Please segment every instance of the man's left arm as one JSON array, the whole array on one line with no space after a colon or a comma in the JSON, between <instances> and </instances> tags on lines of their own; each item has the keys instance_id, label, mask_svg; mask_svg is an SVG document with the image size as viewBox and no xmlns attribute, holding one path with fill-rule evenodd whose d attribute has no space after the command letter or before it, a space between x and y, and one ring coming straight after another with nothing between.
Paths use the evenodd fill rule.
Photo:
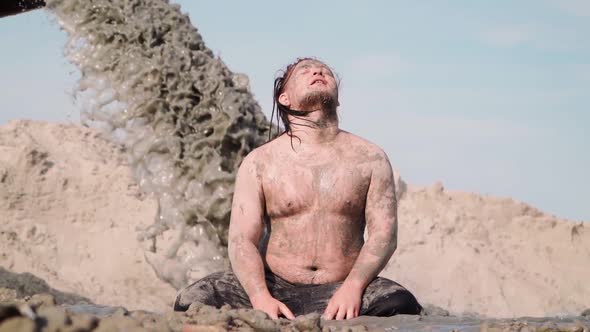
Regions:
<instances>
[{"instance_id":1,"label":"man's left arm","mask_svg":"<svg viewBox=\"0 0 590 332\"><path fill-rule=\"evenodd\" d=\"M325 319L350 319L358 316L363 292L368 285L383 269L396 249L397 243L397 200L395 194L395 185L393 172L389 160L384 152L380 151L381 158L376 161L373 168L366 200L365 215L368 233L368 238L361 250L351 271L341 286L330 300L324 314Z\"/></svg>"}]
</instances>

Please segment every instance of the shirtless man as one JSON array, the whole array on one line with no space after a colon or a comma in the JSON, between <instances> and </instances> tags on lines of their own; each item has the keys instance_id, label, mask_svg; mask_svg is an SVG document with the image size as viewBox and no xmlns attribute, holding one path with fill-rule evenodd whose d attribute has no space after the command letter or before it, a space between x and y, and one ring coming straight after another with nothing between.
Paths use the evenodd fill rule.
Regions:
<instances>
[{"instance_id":1,"label":"shirtless man","mask_svg":"<svg viewBox=\"0 0 590 332\"><path fill-rule=\"evenodd\" d=\"M297 315L320 311L326 319L348 319L363 315L386 316L397 314L420 314L421 307L412 294L397 283L377 276L389 260L397 246L397 206L392 168L385 153L378 146L338 128L338 83L329 67L315 59L301 59L289 66L275 82L275 106L286 131L273 140L251 152L243 161L237 173L229 231L229 257L233 271L216 273L200 280L181 291L175 303L175 310L186 310L191 303L198 302L218 306L228 303L233 307L260 309L275 319L282 315L290 319ZM365 243L363 236L365 226L369 233Z\"/></svg>"}]
</instances>

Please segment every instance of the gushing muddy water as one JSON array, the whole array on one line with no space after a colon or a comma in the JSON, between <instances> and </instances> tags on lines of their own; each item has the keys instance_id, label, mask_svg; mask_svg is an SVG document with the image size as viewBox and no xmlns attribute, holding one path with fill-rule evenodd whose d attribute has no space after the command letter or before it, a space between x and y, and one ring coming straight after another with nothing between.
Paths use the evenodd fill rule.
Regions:
<instances>
[{"instance_id":1,"label":"gushing muddy water","mask_svg":"<svg viewBox=\"0 0 590 332\"><path fill-rule=\"evenodd\" d=\"M235 172L243 157L255 147L264 142L268 128L267 121L249 91L247 77L232 73L219 58L215 57L179 6L164 0L49 0L46 5L69 36L64 54L80 69L81 76L75 93L84 106L81 118L84 124L101 128L126 148L135 177L143 191L154 195L159 203L159 212L151 226L141 231L140 239L149 243L146 256L160 277L178 288L207 273L223 267Z\"/></svg>"}]
</instances>

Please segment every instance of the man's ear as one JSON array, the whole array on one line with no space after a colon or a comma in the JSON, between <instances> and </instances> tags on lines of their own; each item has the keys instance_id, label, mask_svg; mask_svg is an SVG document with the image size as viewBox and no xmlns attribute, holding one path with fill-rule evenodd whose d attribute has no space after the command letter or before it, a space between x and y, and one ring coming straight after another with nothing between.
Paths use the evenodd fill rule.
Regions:
<instances>
[{"instance_id":1,"label":"man's ear","mask_svg":"<svg viewBox=\"0 0 590 332\"><path fill-rule=\"evenodd\" d=\"M289 108L291 104L289 98L287 94L283 92L283 93L280 94L278 100L280 104L288 108Z\"/></svg>"}]
</instances>

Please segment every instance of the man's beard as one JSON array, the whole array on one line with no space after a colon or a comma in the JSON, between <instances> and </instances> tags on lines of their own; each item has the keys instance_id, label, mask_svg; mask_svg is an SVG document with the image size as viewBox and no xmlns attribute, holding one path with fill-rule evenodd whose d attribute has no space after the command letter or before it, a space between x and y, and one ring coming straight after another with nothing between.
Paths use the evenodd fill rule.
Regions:
<instances>
[{"instance_id":1,"label":"man's beard","mask_svg":"<svg viewBox=\"0 0 590 332\"><path fill-rule=\"evenodd\" d=\"M305 121L305 123L299 123L295 121L291 123L291 126L295 127L299 125L318 128L327 128L332 121L338 121L338 117L336 109L338 105L337 96L328 92L322 91L315 91L317 92L312 92L304 96L302 101L300 104L300 109L296 110L288 109L284 111L288 114L294 116L299 120ZM313 121L305 118L311 113L317 111L323 112L325 116L320 118L319 120Z\"/></svg>"},{"instance_id":2,"label":"man's beard","mask_svg":"<svg viewBox=\"0 0 590 332\"><path fill-rule=\"evenodd\" d=\"M334 94L327 91L315 91L309 93L305 95L300 103L301 111L308 112L316 111L321 110L326 112L327 114L336 112L337 104L337 98Z\"/></svg>"}]
</instances>

